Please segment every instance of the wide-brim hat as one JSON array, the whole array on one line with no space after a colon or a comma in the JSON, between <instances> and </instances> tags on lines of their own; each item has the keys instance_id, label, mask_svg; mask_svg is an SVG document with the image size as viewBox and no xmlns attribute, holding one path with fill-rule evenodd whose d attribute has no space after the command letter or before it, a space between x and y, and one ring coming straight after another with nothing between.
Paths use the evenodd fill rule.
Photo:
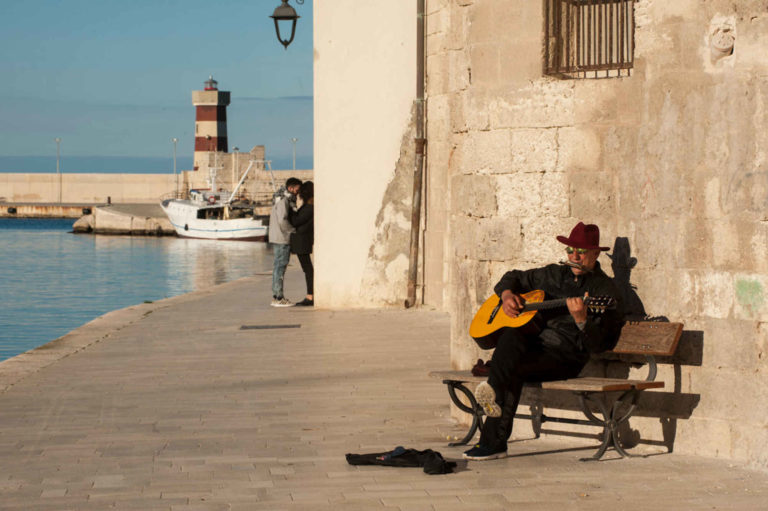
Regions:
<instances>
[{"instance_id":1,"label":"wide-brim hat","mask_svg":"<svg viewBox=\"0 0 768 511\"><path fill-rule=\"evenodd\" d=\"M601 247L599 241L600 235L598 226L594 224L586 224L579 222L572 230L569 237L557 236L556 239L560 242L570 247L586 249L598 249L602 251L607 251L610 247Z\"/></svg>"}]
</instances>

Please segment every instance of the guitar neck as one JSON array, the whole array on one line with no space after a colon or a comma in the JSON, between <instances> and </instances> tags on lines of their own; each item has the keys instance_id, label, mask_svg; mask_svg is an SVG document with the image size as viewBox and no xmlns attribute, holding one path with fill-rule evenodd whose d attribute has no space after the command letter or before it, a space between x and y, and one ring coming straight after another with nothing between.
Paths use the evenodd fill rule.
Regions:
<instances>
[{"instance_id":1,"label":"guitar neck","mask_svg":"<svg viewBox=\"0 0 768 511\"><path fill-rule=\"evenodd\" d=\"M535 311L540 310L551 309L561 307L565 307L567 302L565 297L561 299L555 299L543 301L542 302L526 303L523 308L522 312Z\"/></svg>"}]
</instances>

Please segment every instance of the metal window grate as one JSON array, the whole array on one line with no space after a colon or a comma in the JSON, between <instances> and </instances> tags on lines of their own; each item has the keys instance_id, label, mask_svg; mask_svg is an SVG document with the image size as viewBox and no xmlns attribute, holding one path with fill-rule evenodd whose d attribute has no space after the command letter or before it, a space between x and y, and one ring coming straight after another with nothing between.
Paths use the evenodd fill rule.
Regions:
<instances>
[{"instance_id":1,"label":"metal window grate","mask_svg":"<svg viewBox=\"0 0 768 511\"><path fill-rule=\"evenodd\" d=\"M633 65L634 43L634 16L633 12L634 0L544 0L546 29L545 40L545 74L568 78L594 78L628 76Z\"/></svg>"}]
</instances>

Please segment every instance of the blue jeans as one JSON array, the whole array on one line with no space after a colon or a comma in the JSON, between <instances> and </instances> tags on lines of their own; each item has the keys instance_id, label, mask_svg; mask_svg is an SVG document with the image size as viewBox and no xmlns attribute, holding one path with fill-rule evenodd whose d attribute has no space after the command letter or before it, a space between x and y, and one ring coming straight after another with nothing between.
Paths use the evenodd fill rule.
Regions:
<instances>
[{"instance_id":1,"label":"blue jeans","mask_svg":"<svg viewBox=\"0 0 768 511\"><path fill-rule=\"evenodd\" d=\"M284 276L290 257L290 245L286 244L271 244L273 249L274 261L272 277L272 293L274 298L281 298L284 296L283 291L283 284Z\"/></svg>"}]
</instances>

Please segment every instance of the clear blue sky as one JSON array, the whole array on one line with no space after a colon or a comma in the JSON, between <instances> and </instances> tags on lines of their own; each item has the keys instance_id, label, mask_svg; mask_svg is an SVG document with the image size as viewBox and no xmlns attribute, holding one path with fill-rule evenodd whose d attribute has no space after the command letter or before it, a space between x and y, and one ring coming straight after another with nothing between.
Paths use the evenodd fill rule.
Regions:
<instances>
[{"instance_id":1,"label":"clear blue sky","mask_svg":"<svg viewBox=\"0 0 768 511\"><path fill-rule=\"evenodd\" d=\"M297 166L312 165L312 0L300 5L290 0L300 17L294 42L285 50L276 39L273 22L269 16L281 0L1 0L0 29L0 156L56 156L55 137L62 137L62 155L169 157L172 153L171 137L179 137L178 156L192 157L195 110L191 103L191 90L200 90L210 74L219 82L219 89L232 91L232 102L228 109L229 146L247 150L258 144L266 145L267 157L285 166L291 160L291 137L297 137Z\"/></svg>"}]
</instances>

